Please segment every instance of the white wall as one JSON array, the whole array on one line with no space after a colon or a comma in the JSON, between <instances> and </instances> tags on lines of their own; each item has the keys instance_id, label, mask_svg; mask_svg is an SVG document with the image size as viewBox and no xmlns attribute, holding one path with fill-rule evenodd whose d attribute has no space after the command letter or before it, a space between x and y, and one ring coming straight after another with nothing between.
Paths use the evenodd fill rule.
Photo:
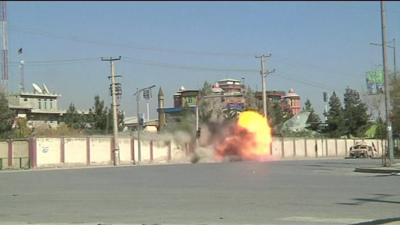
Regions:
<instances>
[{"instance_id":1,"label":"white wall","mask_svg":"<svg viewBox=\"0 0 400 225\"><path fill-rule=\"evenodd\" d=\"M275 137L272 140L272 155L276 157L282 157L282 143L281 138Z\"/></svg>"},{"instance_id":2,"label":"white wall","mask_svg":"<svg viewBox=\"0 0 400 225\"><path fill-rule=\"evenodd\" d=\"M6 142L0 142L0 158L2 158L2 168L4 169L8 168L8 143Z\"/></svg>"},{"instance_id":3,"label":"white wall","mask_svg":"<svg viewBox=\"0 0 400 225\"><path fill-rule=\"evenodd\" d=\"M118 138L119 147L120 155L120 162L123 164L131 163L131 139L129 138Z\"/></svg>"},{"instance_id":4,"label":"white wall","mask_svg":"<svg viewBox=\"0 0 400 225\"><path fill-rule=\"evenodd\" d=\"M87 147L87 142L86 138L65 138L64 141L64 152L65 156L64 157L64 161L66 164L71 163L87 164L87 151L86 149Z\"/></svg>"},{"instance_id":5,"label":"white wall","mask_svg":"<svg viewBox=\"0 0 400 225\"><path fill-rule=\"evenodd\" d=\"M93 164L110 164L112 163L111 158L111 138L106 137L104 138L90 138L90 163Z\"/></svg>"},{"instance_id":6,"label":"white wall","mask_svg":"<svg viewBox=\"0 0 400 225\"><path fill-rule=\"evenodd\" d=\"M296 156L299 157L304 157L306 156L305 139L295 139Z\"/></svg>"},{"instance_id":7,"label":"white wall","mask_svg":"<svg viewBox=\"0 0 400 225\"><path fill-rule=\"evenodd\" d=\"M36 151L37 149L36 155L37 153L37 166L40 167L44 167L58 165L62 162L61 161L60 146L61 142L60 138L37 138L36 140L37 146Z\"/></svg>"},{"instance_id":8,"label":"white wall","mask_svg":"<svg viewBox=\"0 0 400 225\"><path fill-rule=\"evenodd\" d=\"M286 138L283 140L284 152L284 157L292 157L294 156L293 139L291 138Z\"/></svg>"}]
</instances>

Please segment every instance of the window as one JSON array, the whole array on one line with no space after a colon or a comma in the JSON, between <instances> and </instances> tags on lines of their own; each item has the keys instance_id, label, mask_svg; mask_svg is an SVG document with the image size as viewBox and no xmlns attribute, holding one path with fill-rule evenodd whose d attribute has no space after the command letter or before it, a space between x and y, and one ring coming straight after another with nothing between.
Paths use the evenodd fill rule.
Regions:
<instances>
[{"instance_id":1,"label":"window","mask_svg":"<svg viewBox=\"0 0 400 225\"><path fill-rule=\"evenodd\" d=\"M50 99L50 109L54 108L53 107L53 103L52 105L53 101L54 100Z\"/></svg>"},{"instance_id":2,"label":"window","mask_svg":"<svg viewBox=\"0 0 400 225\"><path fill-rule=\"evenodd\" d=\"M25 103L27 100L28 102L27 98L24 98Z\"/></svg>"},{"instance_id":3,"label":"window","mask_svg":"<svg viewBox=\"0 0 400 225\"><path fill-rule=\"evenodd\" d=\"M192 103L192 98L188 98L187 101L188 103Z\"/></svg>"},{"instance_id":4,"label":"window","mask_svg":"<svg viewBox=\"0 0 400 225\"><path fill-rule=\"evenodd\" d=\"M47 109L47 101L48 100L44 99L44 109Z\"/></svg>"},{"instance_id":5,"label":"window","mask_svg":"<svg viewBox=\"0 0 400 225\"><path fill-rule=\"evenodd\" d=\"M41 109L42 107L41 103L41 99L39 99L38 102L38 108Z\"/></svg>"}]
</instances>

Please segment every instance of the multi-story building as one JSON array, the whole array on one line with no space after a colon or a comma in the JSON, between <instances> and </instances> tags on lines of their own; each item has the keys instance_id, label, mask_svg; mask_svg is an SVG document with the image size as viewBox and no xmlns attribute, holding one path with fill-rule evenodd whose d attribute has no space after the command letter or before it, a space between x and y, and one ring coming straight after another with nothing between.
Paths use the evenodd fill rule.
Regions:
<instances>
[{"instance_id":1,"label":"multi-story building","mask_svg":"<svg viewBox=\"0 0 400 225\"><path fill-rule=\"evenodd\" d=\"M198 90L186 90L182 85L177 92L173 95L174 101L174 107L168 108L164 107L164 94L161 88L159 89L158 98L158 118L159 116L158 123L158 127L159 129L164 127L168 124L179 123L182 118L181 112L185 110L192 113L194 117L197 102L200 91Z\"/></svg>"},{"instance_id":2,"label":"multi-story building","mask_svg":"<svg viewBox=\"0 0 400 225\"><path fill-rule=\"evenodd\" d=\"M271 103L275 104L279 104L283 110L287 110L291 112L294 115L298 114L301 110L301 104L300 97L299 95L295 93L294 89L291 88L288 92L287 94L283 91L266 91L267 100ZM256 92L256 98L258 101L259 105L262 105L262 92Z\"/></svg>"},{"instance_id":3,"label":"multi-story building","mask_svg":"<svg viewBox=\"0 0 400 225\"><path fill-rule=\"evenodd\" d=\"M213 87L214 89L219 91L223 96L224 106L224 108L229 109L233 109L241 111L244 110L245 105L244 90L244 86L239 80L233 79L225 79L218 81Z\"/></svg>"},{"instance_id":4,"label":"multi-story building","mask_svg":"<svg viewBox=\"0 0 400 225\"><path fill-rule=\"evenodd\" d=\"M175 108L190 107L196 107L197 101L199 94L199 90L186 90L182 85L178 92L175 93L173 97L174 97L174 106Z\"/></svg>"},{"instance_id":5,"label":"multi-story building","mask_svg":"<svg viewBox=\"0 0 400 225\"><path fill-rule=\"evenodd\" d=\"M47 124L51 127L57 127L60 121L61 117L66 111L58 109L58 99L61 95L54 93L50 92L44 84L42 88L35 84L33 84L33 88L34 88L32 92L26 92L22 91L16 94L11 94L8 96L9 108L16 112L17 117L21 117L26 118L29 127L35 127L43 124Z\"/></svg>"},{"instance_id":6,"label":"multi-story building","mask_svg":"<svg viewBox=\"0 0 400 225\"><path fill-rule=\"evenodd\" d=\"M294 89L291 88L288 92L283 98L284 104L285 102L284 107L289 107L290 112L294 115L296 115L301 112L301 107L300 96L296 93L295 93Z\"/></svg>"}]
</instances>

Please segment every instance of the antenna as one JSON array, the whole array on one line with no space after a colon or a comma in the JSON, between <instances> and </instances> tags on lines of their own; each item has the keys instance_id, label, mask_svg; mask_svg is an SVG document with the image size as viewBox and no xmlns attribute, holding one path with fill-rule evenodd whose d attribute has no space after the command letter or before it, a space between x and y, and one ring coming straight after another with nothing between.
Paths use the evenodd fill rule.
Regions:
<instances>
[{"instance_id":1,"label":"antenna","mask_svg":"<svg viewBox=\"0 0 400 225\"><path fill-rule=\"evenodd\" d=\"M2 44L1 48L2 54L1 64L2 74L2 83L3 87L7 90L8 82L8 45L7 24L7 14L6 1L0 1L0 18L1 26L0 31L2 35Z\"/></svg>"},{"instance_id":2,"label":"antenna","mask_svg":"<svg viewBox=\"0 0 400 225\"><path fill-rule=\"evenodd\" d=\"M50 92L46 85L43 83L43 87L44 93L49 94L50 94Z\"/></svg>"},{"instance_id":3,"label":"antenna","mask_svg":"<svg viewBox=\"0 0 400 225\"><path fill-rule=\"evenodd\" d=\"M43 94L41 93L43 93L42 89L37 85L38 84L32 83L32 85L34 89L35 92Z\"/></svg>"}]
</instances>

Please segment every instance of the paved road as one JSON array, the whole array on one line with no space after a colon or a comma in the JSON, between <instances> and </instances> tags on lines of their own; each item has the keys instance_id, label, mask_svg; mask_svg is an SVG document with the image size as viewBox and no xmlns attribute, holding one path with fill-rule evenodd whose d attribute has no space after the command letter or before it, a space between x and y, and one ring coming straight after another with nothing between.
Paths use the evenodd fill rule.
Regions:
<instances>
[{"instance_id":1,"label":"paved road","mask_svg":"<svg viewBox=\"0 0 400 225\"><path fill-rule=\"evenodd\" d=\"M60 170L44 171L0 172L0 224L25 224L29 223L50 224L174 224L328 224L353 224L372 220L399 217L393 220L400 221L400 176L358 173L353 172L354 167L379 165L379 160L323 160L281 161L260 163L256 162L241 162L210 164L176 165Z\"/></svg>"}]
</instances>

